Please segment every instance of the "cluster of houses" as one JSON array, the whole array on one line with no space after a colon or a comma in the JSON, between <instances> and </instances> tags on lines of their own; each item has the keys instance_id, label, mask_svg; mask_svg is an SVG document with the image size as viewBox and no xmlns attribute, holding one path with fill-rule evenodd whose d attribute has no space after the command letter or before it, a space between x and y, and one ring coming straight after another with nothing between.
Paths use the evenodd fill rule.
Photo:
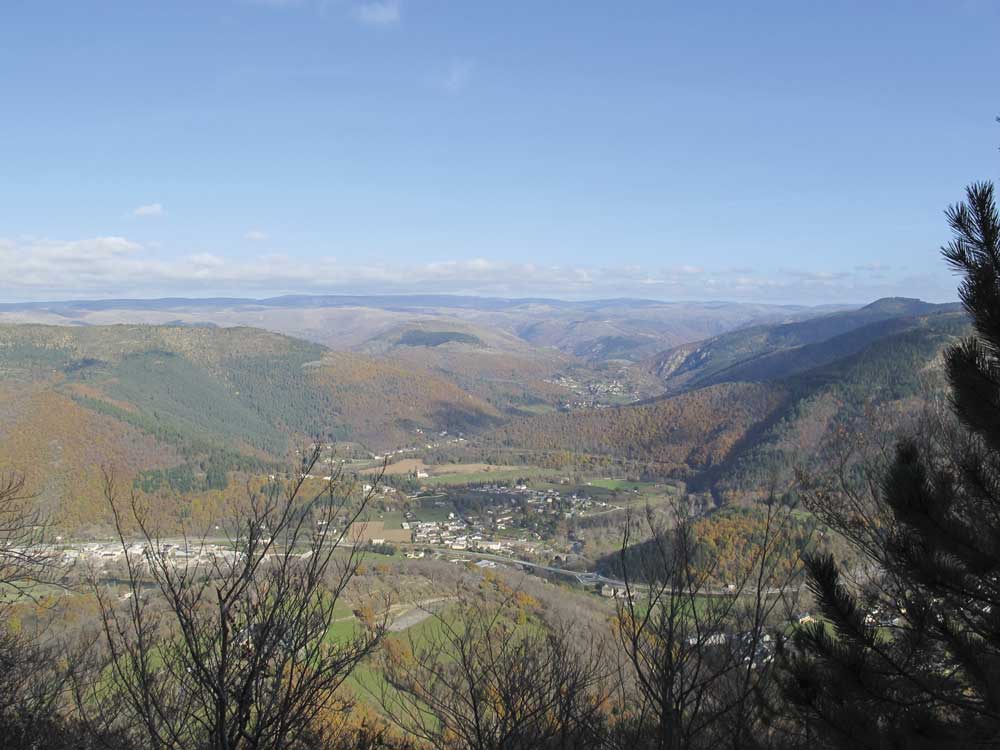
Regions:
<instances>
[{"instance_id":1,"label":"cluster of houses","mask_svg":"<svg viewBox=\"0 0 1000 750\"><path fill-rule=\"evenodd\" d=\"M569 518L589 512L613 509L617 507L576 493L565 495L554 489L543 490L530 488L525 485L486 484L478 487L469 487L468 491L490 495L489 501L481 511L464 513L464 518L450 512L447 521L419 521L411 511L402 527L413 531L413 544L443 547L455 550L465 549L499 553L516 551L533 554L539 551L542 535L537 532L538 522L548 518Z\"/></svg>"},{"instance_id":2,"label":"cluster of houses","mask_svg":"<svg viewBox=\"0 0 1000 750\"><path fill-rule=\"evenodd\" d=\"M468 488L464 491L489 495L489 500L480 511L464 512L462 516L450 511L447 519L435 521L422 520L412 511L407 511L395 541L410 542L416 546L435 547L458 551L465 550L499 553L518 552L532 554L539 552L543 538L537 531L545 519L568 518L588 513L615 510L618 506L577 494L562 494L556 489L533 489L523 484L511 485L494 483ZM448 503L440 502L441 507L447 507Z\"/></svg>"},{"instance_id":3,"label":"cluster of houses","mask_svg":"<svg viewBox=\"0 0 1000 750\"><path fill-rule=\"evenodd\" d=\"M453 550L474 550L499 553L511 551L510 545L502 542L485 538L484 529L475 527L458 517L453 513L449 513L449 519L445 521L408 521L401 524L412 531L414 544L418 545L443 547Z\"/></svg>"},{"instance_id":4,"label":"cluster of houses","mask_svg":"<svg viewBox=\"0 0 1000 750\"><path fill-rule=\"evenodd\" d=\"M744 631L735 633L719 632L687 636L686 640L687 646L724 646L728 644L736 656L756 669L768 664L773 660L775 651L775 644L773 636L767 632Z\"/></svg>"},{"instance_id":5,"label":"cluster of houses","mask_svg":"<svg viewBox=\"0 0 1000 750\"><path fill-rule=\"evenodd\" d=\"M512 551L512 545L490 539L485 529L473 525L458 517L452 512L447 520L437 521L419 521L412 512L406 514L407 519L398 525L386 524L382 521L355 522L344 535L345 543L378 545L411 544L417 547L436 547L458 551L469 550L499 553Z\"/></svg>"},{"instance_id":6,"label":"cluster of houses","mask_svg":"<svg viewBox=\"0 0 1000 750\"><path fill-rule=\"evenodd\" d=\"M78 548L69 547L59 550L65 564L81 563L100 570L106 565L124 562L126 554L134 561L145 559L148 547L146 543L136 542L124 547L120 542L100 543L96 542L85 544ZM177 565L190 565L209 564L222 561L234 561L235 551L222 545L205 543L179 543L163 542L158 549L158 556L167 562Z\"/></svg>"},{"instance_id":7,"label":"cluster of houses","mask_svg":"<svg viewBox=\"0 0 1000 750\"><path fill-rule=\"evenodd\" d=\"M570 518L595 511L617 510L617 506L576 493L565 495L554 489L534 489L522 484L514 485L489 484L468 489L477 492L491 495L491 506L485 512L487 517L484 522L492 521L496 528L501 530L509 527L515 516L515 512L523 508L528 514L535 513Z\"/></svg>"},{"instance_id":8,"label":"cluster of houses","mask_svg":"<svg viewBox=\"0 0 1000 750\"><path fill-rule=\"evenodd\" d=\"M565 388L573 392L574 398L565 401L559 406L564 410L587 408L600 408L612 405L610 401L612 397L628 396L633 401L639 401L639 395L620 380L616 379L605 381L591 381L583 383L566 374L561 374L552 378L546 379L546 383Z\"/></svg>"},{"instance_id":9,"label":"cluster of houses","mask_svg":"<svg viewBox=\"0 0 1000 750\"><path fill-rule=\"evenodd\" d=\"M461 434L448 438L448 431L440 431L437 436L437 439L419 446L404 447L387 451L381 454L374 454L370 457L376 461L384 461L395 457L426 450L432 450L445 445L453 445L466 442L466 439ZM418 435L425 435L424 429L418 428L414 431Z\"/></svg>"},{"instance_id":10,"label":"cluster of houses","mask_svg":"<svg viewBox=\"0 0 1000 750\"><path fill-rule=\"evenodd\" d=\"M357 522L345 534L345 543L374 544L412 544L418 547L435 547L458 551L467 550L507 554L516 552L534 554L540 551L542 536L534 530L533 520L556 517L567 518L593 511L614 510L616 506L577 494L563 495L557 490L538 490L522 485L487 484L465 490L490 495L489 502L480 512L465 512L464 517L450 511L444 520L421 520L416 512L409 510L404 513L404 520L397 526L379 521ZM410 496L410 501L420 501L420 496ZM451 503L438 502L443 509Z\"/></svg>"}]
</instances>

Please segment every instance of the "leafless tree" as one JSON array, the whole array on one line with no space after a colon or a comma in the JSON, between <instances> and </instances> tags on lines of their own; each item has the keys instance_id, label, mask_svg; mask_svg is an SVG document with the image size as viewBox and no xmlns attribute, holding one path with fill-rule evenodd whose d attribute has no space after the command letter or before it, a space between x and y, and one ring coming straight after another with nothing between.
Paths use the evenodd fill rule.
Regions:
<instances>
[{"instance_id":1,"label":"leafless tree","mask_svg":"<svg viewBox=\"0 0 1000 750\"><path fill-rule=\"evenodd\" d=\"M40 583L52 581L59 568L59 556L47 547L48 520L34 506L35 497L26 491L24 477L17 473L0 474L0 604L24 596L31 596L35 587Z\"/></svg>"},{"instance_id":2,"label":"leafless tree","mask_svg":"<svg viewBox=\"0 0 1000 750\"><path fill-rule=\"evenodd\" d=\"M59 582L66 569L59 554L48 545L50 523L35 505L36 497L27 492L23 475L15 473L0 474L0 624L0 722L0 734L6 747L91 748L90 739L79 738L75 723L66 720L63 713L68 697L66 686L72 662L68 657L73 647L51 629L51 617L34 617L29 626L10 627L12 610L16 602L40 602L39 585Z\"/></svg>"},{"instance_id":3,"label":"leafless tree","mask_svg":"<svg viewBox=\"0 0 1000 750\"><path fill-rule=\"evenodd\" d=\"M99 603L107 663L91 681L79 681L76 688L79 710L93 728L122 728L142 747L169 749L255 750L302 747L320 715L345 708L336 691L358 664L375 649L385 631L385 618L370 623L359 636L347 643L332 642L328 635L340 595L357 569L360 557L357 545L348 543L348 525L336 530L332 519L345 514L351 524L359 518L375 491L374 487L358 499L355 485L338 473L315 494L305 494L308 475L321 457L317 448L290 485L272 482L259 491L251 490L226 532L225 542L212 546L205 536L171 545L152 529L135 493L122 508L113 476L106 476L106 496L113 513L127 573L126 591L122 594L95 579L92 584ZM126 518L140 529L141 540L135 544L126 537ZM346 542L343 556L335 553Z\"/></svg>"},{"instance_id":4,"label":"leafless tree","mask_svg":"<svg viewBox=\"0 0 1000 750\"><path fill-rule=\"evenodd\" d=\"M461 593L457 604L431 615L434 624L409 633L403 644L388 642L383 661L385 681L379 693L384 710L404 732L442 750L562 750L581 747L598 747L603 727L608 671L604 664L604 651L591 640L581 649L569 623L524 622L512 594L496 601L479 594Z\"/></svg>"},{"instance_id":5,"label":"leafless tree","mask_svg":"<svg viewBox=\"0 0 1000 750\"><path fill-rule=\"evenodd\" d=\"M774 501L773 496L763 504L758 538L752 554L733 581L718 580L716 561L703 559L695 536L693 516L679 503L673 505L668 519L648 508L642 520L630 519L623 537L619 562L623 578L617 601L617 628L629 671L623 679L635 681L637 695L631 712L632 732L623 734L632 746L672 750L725 745L745 747L759 725L754 696L768 684L774 639L788 622L797 606L799 567L787 564L798 559L790 509ZM633 546L632 539L642 525L648 538Z\"/></svg>"}]
</instances>

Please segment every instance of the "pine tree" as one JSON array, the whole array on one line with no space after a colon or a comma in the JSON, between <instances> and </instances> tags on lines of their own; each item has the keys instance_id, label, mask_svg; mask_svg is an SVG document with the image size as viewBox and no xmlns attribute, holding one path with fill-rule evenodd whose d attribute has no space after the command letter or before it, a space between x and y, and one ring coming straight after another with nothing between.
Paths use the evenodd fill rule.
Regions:
<instances>
[{"instance_id":1,"label":"pine tree","mask_svg":"<svg viewBox=\"0 0 1000 750\"><path fill-rule=\"evenodd\" d=\"M946 351L945 363L957 425L953 431L935 435L917 434L899 443L893 459L871 493L874 507L863 532L851 532L871 562L866 588L852 585L829 555L807 558L810 585L827 624L818 623L798 629L784 655L784 695L789 705L784 726L797 728L797 743L818 747L959 747L1000 745L1000 224L991 183L978 183L967 188L966 201L946 211L954 239L941 250L946 261L964 277L958 294L973 323L973 335ZM845 516L843 529L853 522Z\"/></svg>"}]
</instances>

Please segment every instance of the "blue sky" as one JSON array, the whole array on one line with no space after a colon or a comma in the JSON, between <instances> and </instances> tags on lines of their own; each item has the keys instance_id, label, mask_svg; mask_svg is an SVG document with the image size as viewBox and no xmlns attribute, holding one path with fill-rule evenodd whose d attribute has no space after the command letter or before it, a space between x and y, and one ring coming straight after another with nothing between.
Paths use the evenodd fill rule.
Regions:
<instances>
[{"instance_id":1,"label":"blue sky","mask_svg":"<svg viewBox=\"0 0 1000 750\"><path fill-rule=\"evenodd\" d=\"M6 0L0 14L0 265L0 299L317 292L464 292L518 296L726 299L791 302L862 302L891 293L952 300L956 283L936 253L948 235L941 211L973 180L998 177L1000 0L920 2L637 2L481 0Z\"/></svg>"}]
</instances>

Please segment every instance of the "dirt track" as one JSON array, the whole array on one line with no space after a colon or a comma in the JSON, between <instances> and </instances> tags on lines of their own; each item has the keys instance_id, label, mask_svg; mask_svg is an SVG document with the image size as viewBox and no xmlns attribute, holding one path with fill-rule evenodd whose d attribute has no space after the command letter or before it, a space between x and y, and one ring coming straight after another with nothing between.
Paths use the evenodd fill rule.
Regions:
<instances>
[{"instance_id":1,"label":"dirt track","mask_svg":"<svg viewBox=\"0 0 1000 750\"><path fill-rule=\"evenodd\" d=\"M456 597L439 597L420 601L413 605L400 605L402 613L393 618L388 628L392 632L400 632L418 624L432 615L437 606L451 600Z\"/></svg>"}]
</instances>

